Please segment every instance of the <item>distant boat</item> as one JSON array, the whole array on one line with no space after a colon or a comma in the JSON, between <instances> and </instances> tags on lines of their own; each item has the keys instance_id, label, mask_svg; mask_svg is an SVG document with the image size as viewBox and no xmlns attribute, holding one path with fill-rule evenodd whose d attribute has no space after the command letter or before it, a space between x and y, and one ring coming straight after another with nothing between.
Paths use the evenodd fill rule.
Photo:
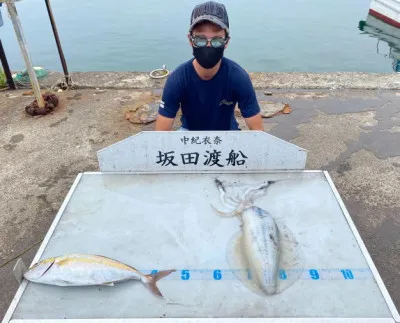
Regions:
<instances>
[{"instance_id":1,"label":"distant boat","mask_svg":"<svg viewBox=\"0 0 400 323\"><path fill-rule=\"evenodd\" d=\"M388 24L398 28L400 28L400 0L372 0L370 4L369 14L383 21Z\"/></svg>"},{"instance_id":2,"label":"distant boat","mask_svg":"<svg viewBox=\"0 0 400 323\"><path fill-rule=\"evenodd\" d=\"M379 54L379 42L383 41L387 43L390 49L389 53L386 56L392 59L392 67L395 72L400 72L400 0L372 0L370 6L369 12L365 21L359 21L359 29L365 33L370 35L378 39L377 50Z\"/></svg>"}]
</instances>

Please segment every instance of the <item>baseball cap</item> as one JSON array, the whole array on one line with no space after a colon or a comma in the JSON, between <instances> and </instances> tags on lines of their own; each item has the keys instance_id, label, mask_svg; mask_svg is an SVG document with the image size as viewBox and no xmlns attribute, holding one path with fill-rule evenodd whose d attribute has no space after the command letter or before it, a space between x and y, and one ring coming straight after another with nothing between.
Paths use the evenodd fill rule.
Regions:
<instances>
[{"instance_id":1,"label":"baseball cap","mask_svg":"<svg viewBox=\"0 0 400 323\"><path fill-rule=\"evenodd\" d=\"M201 4L195 6L192 12L189 32L191 32L196 24L203 21L209 21L218 25L222 28L226 30L227 34L229 34L229 21L227 12L225 7L223 4L213 1L208 1Z\"/></svg>"}]
</instances>

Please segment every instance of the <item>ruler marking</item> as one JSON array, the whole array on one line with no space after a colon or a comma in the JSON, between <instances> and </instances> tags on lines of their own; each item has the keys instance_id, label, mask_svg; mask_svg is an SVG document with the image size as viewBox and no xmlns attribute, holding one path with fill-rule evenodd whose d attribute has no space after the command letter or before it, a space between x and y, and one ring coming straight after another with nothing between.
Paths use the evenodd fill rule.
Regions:
<instances>
[{"instance_id":1,"label":"ruler marking","mask_svg":"<svg viewBox=\"0 0 400 323\"><path fill-rule=\"evenodd\" d=\"M283 280L308 280L318 282L316 281L329 280L343 280L348 281L373 279L373 275L369 268L287 268L280 268L278 271L278 279ZM248 269L243 268L237 269L223 269L219 268L209 269L187 269L179 269L164 278L166 280L182 280L186 281L197 280L212 280L216 281L231 280L238 280L238 274L242 277L246 276L250 281L253 277L253 273ZM145 274L153 274L159 271L160 269L145 270L139 270Z\"/></svg>"}]
</instances>

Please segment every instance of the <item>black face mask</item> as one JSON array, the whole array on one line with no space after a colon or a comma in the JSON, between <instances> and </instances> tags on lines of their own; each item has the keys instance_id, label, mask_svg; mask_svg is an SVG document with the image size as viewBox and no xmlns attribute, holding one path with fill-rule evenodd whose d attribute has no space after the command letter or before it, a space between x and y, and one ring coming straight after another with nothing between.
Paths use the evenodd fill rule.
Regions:
<instances>
[{"instance_id":1,"label":"black face mask","mask_svg":"<svg viewBox=\"0 0 400 323\"><path fill-rule=\"evenodd\" d=\"M201 66L206 69L210 69L214 67L219 61L222 57L224 52L224 46L217 48L205 46L206 47L193 47L193 54L196 59Z\"/></svg>"}]
</instances>

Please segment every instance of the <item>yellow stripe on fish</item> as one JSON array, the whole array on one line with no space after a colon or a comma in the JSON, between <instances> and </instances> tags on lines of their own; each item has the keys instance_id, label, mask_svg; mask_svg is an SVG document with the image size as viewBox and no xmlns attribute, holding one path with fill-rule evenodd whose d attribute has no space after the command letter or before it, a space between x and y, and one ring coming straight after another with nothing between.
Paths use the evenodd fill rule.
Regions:
<instances>
[{"instance_id":1,"label":"yellow stripe on fish","mask_svg":"<svg viewBox=\"0 0 400 323\"><path fill-rule=\"evenodd\" d=\"M57 258L52 258L55 259L55 263L59 266L66 266L71 264L83 262L90 263L95 263L124 270L136 272L138 271L134 268L125 264L121 263L109 258L102 256L91 255L86 257L82 257L82 255L69 255L69 256Z\"/></svg>"}]
</instances>

